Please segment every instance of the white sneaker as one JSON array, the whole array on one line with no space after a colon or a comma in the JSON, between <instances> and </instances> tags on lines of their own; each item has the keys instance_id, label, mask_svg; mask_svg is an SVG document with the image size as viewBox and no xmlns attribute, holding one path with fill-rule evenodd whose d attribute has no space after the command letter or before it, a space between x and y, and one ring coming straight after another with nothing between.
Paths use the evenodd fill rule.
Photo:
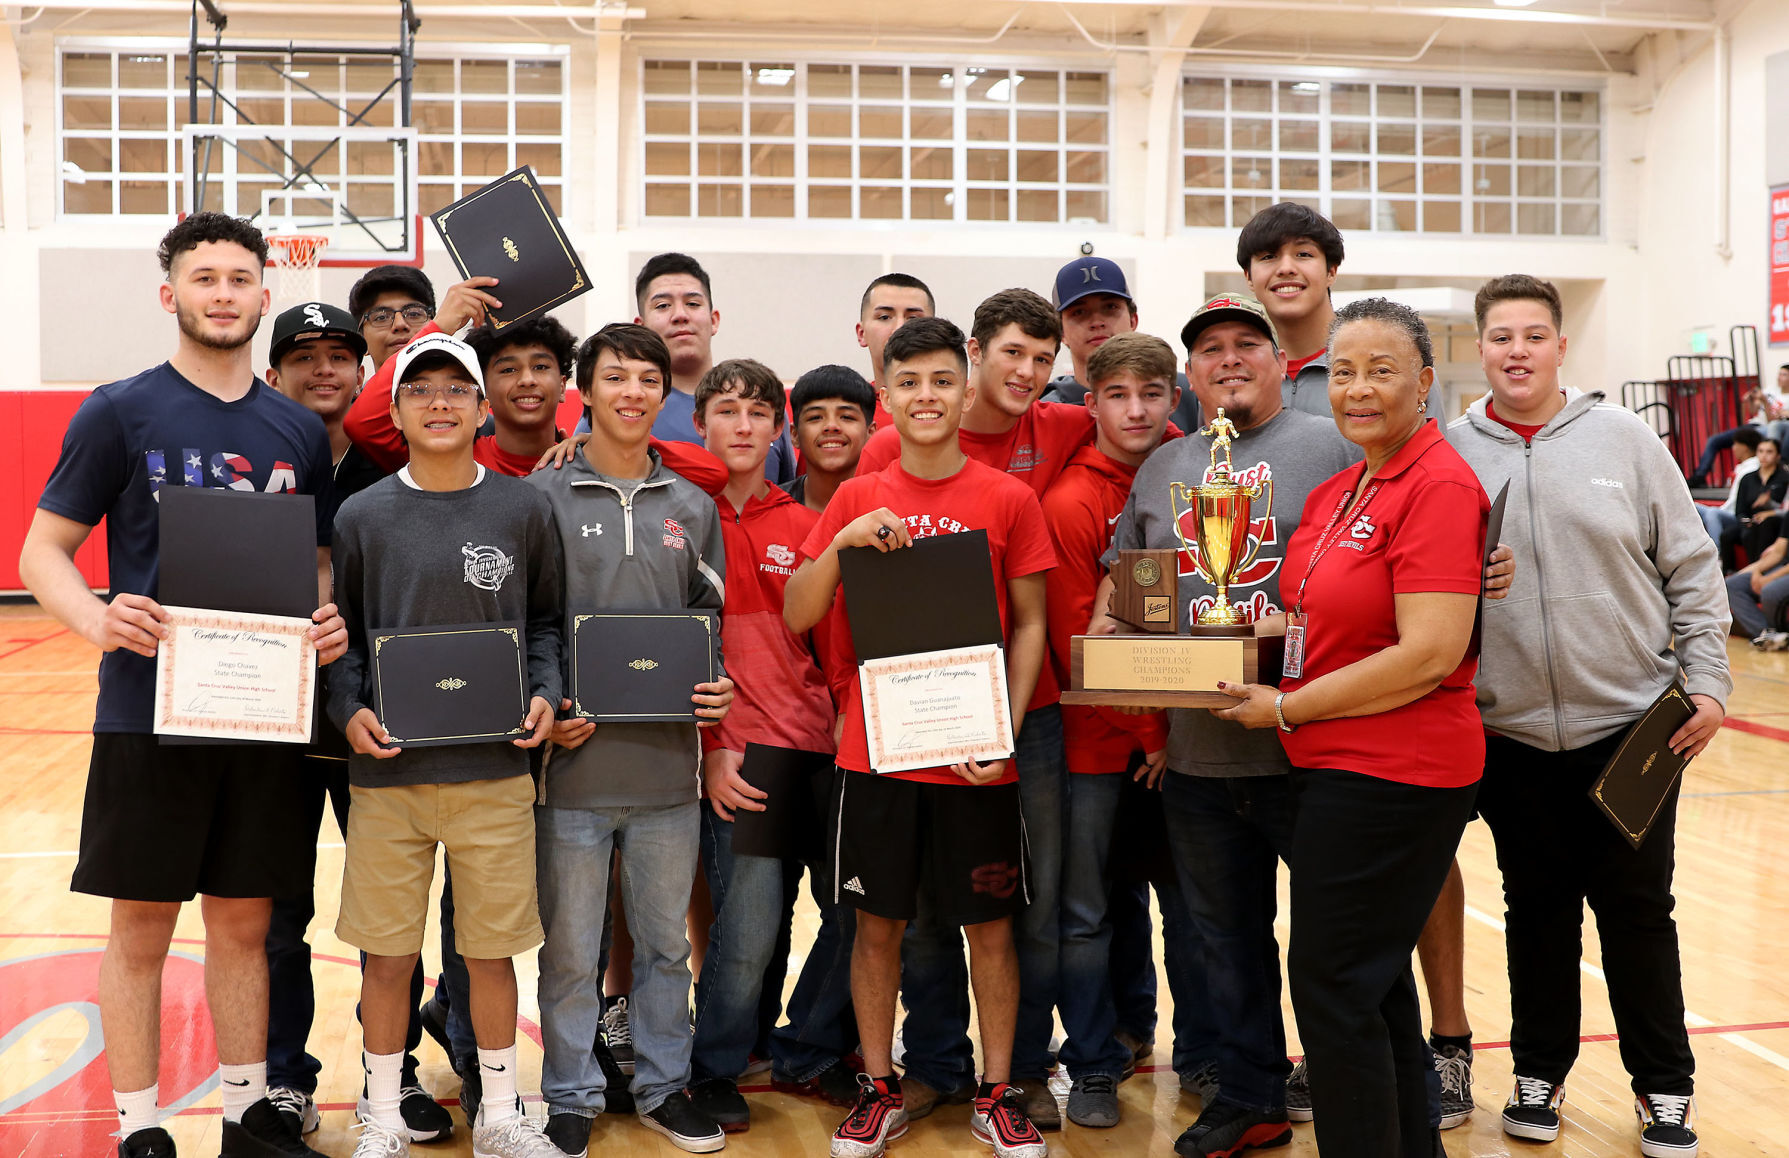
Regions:
<instances>
[{"instance_id":1,"label":"white sneaker","mask_svg":"<svg viewBox=\"0 0 1789 1158\"><path fill-rule=\"evenodd\" d=\"M1774 631L1765 631L1752 641L1753 647L1765 651L1778 651L1789 650L1789 632Z\"/></svg>"},{"instance_id":2,"label":"white sneaker","mask_svg":"<svg viewBox=\"0 0 1789 1158\"><path fill-rule=\"evenodd\" d=\"M316 1131L320 1126L320 1115L312 1096L294 1088L286 1087L273 1087L268 1090L267 1098L288 1121L297 1124L299 1136Z\"/></svg>"},{"instance_id":3,"label":"white sneaker","mask_svg":"<svg viewBox=\"0 0 1789 1158\"><path fill-rule=\"evenodd\" d=\"M410 1151L410 1143L406 1132L401 1128L388 1127L368 1117L362 1117L354 1129L360 1131L360 1136L352 1153L352 1158L407 1158Z\"/></svg>"},{"instance_id":4,"label":"white sneaker","mask_svg":"<svg viewBox=\"0 0 1789 1158\"><path fill-rule=\"evenodd\" d=\"M473 1131L473 1158L564 1158L562 1152L544 1133L540 1125L522 1113L496 1124L488 1124L483 1121L481 1116Z\"/></svg>"}]
</instances>

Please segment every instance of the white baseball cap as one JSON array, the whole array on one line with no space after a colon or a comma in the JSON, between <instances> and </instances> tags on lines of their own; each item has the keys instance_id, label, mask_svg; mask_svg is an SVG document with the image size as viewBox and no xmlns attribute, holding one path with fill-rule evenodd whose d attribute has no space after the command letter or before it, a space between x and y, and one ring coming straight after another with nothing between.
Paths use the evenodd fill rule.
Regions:
<instances>
[{"instance_id":1,"label":"white baseball cap","mask_svg":"<svg viewBox=\"0 0 1789 1158\"><path fill-rule=\"evenodd\" d=\"M392 378L392 396L395 401L400 386L406 379L408 370L418 359L437 354L445 354L456 360L466 371L482 398L485 392L478 355L468 344L448 334L437 332L423 335L411 341L396 355L397 363Z\"/></svg>"}]
</instances>

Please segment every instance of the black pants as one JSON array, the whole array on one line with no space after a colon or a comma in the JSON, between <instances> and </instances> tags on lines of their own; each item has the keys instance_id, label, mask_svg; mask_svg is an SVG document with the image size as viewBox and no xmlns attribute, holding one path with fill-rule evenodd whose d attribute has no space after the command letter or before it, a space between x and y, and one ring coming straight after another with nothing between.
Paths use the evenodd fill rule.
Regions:
<instances>
[{"instance_id":1,"label":"black pants","mask_svg":"<svg viewBox=\"0 0 1789 1158\"><path fill-rule=\"evenodd\" d=\"M1636 1093L1692 1094L1694 1062L1686 1029L1672 885L1677 787L1673 787L1641 849L1633 849L1588 797L1588 789L1621 739L1621 733L1579 749L1548 753L1504 737L1490 737L1479 809L1492 831L1504 884L1512 1015L1511 1044L1515 1073L1562 1085L1579 1054L1582 927L1585 900L1596 915L1603 967L1623 1061Z\"/></svg>"},{"instance_id":2,"label":"black pants","mask_svg":"<svg viewBox=\"0 0 1789 1158\"><path fill-rule=\"evenodd\" d=\"M1291 852L1290 990L1307 1060L1318 1146L1325 1158L1431 1158L1435 1142L1427 1096L1430 1065L1410 958L1447 875L1472 808L1476 785L1457 788L1418 787L1346 771L1293 769L1294 816Z\"/></svg>"}]
</instances>

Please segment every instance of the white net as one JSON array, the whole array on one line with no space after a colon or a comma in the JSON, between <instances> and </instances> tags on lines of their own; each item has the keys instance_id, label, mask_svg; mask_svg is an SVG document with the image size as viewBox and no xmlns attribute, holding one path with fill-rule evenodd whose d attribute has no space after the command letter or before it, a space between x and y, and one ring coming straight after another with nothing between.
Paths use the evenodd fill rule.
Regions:
<instances>
[{"instance_id":1,"label":"white net","mask_svg":"<svg viewBox=\"0 0 1789 1158\"><path fill-rule=\"evenodd\" d=\"M288 305L320 299L319 263L329 238L318 234L296 233L280 233L267 236L274 273L271 289L275 303Z\"/></svg>"}]
</instances>

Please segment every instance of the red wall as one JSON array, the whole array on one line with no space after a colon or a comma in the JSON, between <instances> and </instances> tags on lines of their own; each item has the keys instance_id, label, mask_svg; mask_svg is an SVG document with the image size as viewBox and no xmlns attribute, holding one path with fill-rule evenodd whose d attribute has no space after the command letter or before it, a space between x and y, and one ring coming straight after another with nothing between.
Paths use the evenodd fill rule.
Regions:
<instances>
[{"instance_id":1,"label":"red wall","mask_svg":"<svg viewBox=\"0 0 1789 1158\"><path fill-rule=\"evenodd\" d=\"M17 565L19 553L41 492L58 458L67 423L86 395L84 391L0 391L0 591L22 591ZM76 555L76 563L91 585L102 588L108 585L103 521Z\"/></svg>"}]
</instances>

